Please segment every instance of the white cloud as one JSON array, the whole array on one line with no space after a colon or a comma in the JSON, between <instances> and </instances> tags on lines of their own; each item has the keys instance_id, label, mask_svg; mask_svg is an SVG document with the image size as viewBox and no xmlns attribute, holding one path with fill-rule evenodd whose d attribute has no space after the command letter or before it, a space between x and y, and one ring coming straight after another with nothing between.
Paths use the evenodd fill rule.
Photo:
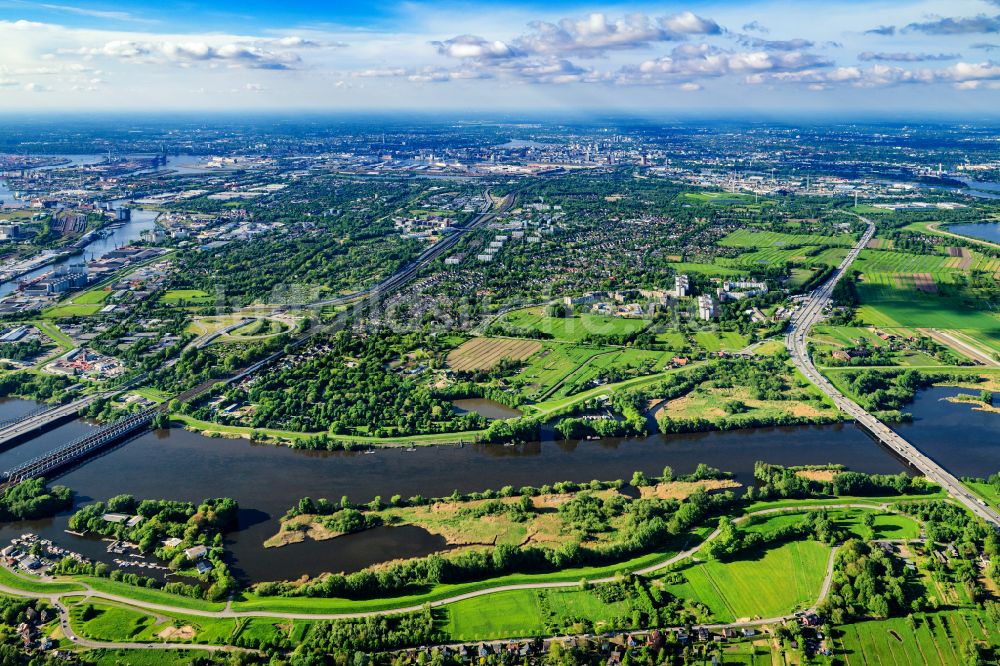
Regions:
<instances>
[{"instance_id":1,"label":"white cloud","mask_svg":"<svg viewBox=\"0 0 1000 666\"><path fill-rule=\"evenodd\" d=\"M112 58L124 61L153 64L168 64L186 66L202 63L257 69L289 69L299 65L301 57L290 50L273 50L250 44L234 42L215 45L202 41L155 41L111 40L101 46L62 50L58 53Z\"/></svg>"},{"instance_id":2,"label":"white cloud","mask_svg":"<svg viewBox=\"0 0 1000 666\"><path fill-rule=\"evenodd\" d=\"M721 28L715 21L703 18L689 11L655 19L639 12L611 20L603 13L593 13L579 19L563 19L556 22L534 21L529 24L531 31L508 41L490 40L476 35L466 34L442 41L433 42L440 54L459 59L490 60L538 56L561 57L573 55L584 57L600 56L609 51L641 48L657 42L678 41L696 35L712 35L721 33Z\"/></svg>"}]
</instances>

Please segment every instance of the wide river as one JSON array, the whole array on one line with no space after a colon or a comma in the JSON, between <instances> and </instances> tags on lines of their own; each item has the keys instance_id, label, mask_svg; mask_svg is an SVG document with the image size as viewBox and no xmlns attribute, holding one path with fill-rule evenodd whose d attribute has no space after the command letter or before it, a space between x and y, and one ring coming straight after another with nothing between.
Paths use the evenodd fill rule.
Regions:
<instances>
[{"instance_id":1,"label":"wide river","mask_svg":"<svg viewBox=\"0 0 1000 666\"><path fill-rule=\"evenodd\" d=\"M241 503L240 529L228 535L226 543L236 574L248 581L287 579L329 571L350 571L393 558L418 556L442 549L444 540L416 528L383 528L325 542L307 542L275 549L263 549L262 542L277 531L279 517L304 495L365 502L376 496L443 496L455 490L473 491L504 486L539 485L561 480L628 479L635 470L658 475L666 464L679 473L691 472L701 462L735 473L741 482L751 482L755 460L788 465L841 463L855 470L876 473L897 473L905 465L851 424L817 427L794 427L576 442L541 441L514 447L478 446L380 450L373 453L309 452L265 445L253 445L244 440L215 439L176 429L152 431L113 449L62 476L57 481L76 490L78 505L126 492L139 497L196 501L208 497L231 496ZM933 389L923 392L911 407L916 421L899 427L900 432L955 474L984 476L1000 469L999 416L940 400L956 389ZM33 531L95 558L107 558L102 543L65 534L68 514L48 520L0 526L0 544L26 531ZM89 431L92 426L76 420L0 453L0 469L5 469ZM0 404L0 420L32 409L35 403L11 399Z\"/></svg>"}]
</instances>

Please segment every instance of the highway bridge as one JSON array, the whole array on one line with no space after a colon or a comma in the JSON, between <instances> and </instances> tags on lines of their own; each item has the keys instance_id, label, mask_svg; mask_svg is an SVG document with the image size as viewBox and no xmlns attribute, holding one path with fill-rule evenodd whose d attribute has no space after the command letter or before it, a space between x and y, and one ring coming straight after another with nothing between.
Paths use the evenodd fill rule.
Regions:
<instances>
[{"instance_id":1,"label":"highway bridge","mask_svg":"<svg viewBox=\"0 0 1000 666\"><path fill-rule=\"evenodd\" d=\"M796 367L813 383L834 401L837 407L851 416L860 427L930 480L942 486L951 496L964 505L974 514L1000 529L1000 515L945 469L921 452L917 448L841 392L815 368L808 350L807 337L812 327L826 316L826 312L831 303L833 289L874 235L876 227L869 219L861 218L867 225L867 230L830 277L810 294L801 308L792 315L785 339L786 346Z\"/></svg>"},{"instance_id":2,"label":"highway bridge","mask_svg":"<svg viewBox=\"0 0 1000 666\"><path fill-rule=\"evenodd\" d=\"M12 443L37 434L62 422L75 417L79 410L89 405L98 398L100 394L91 394L66 404L42 408L31 412L19 418L10 420L0 426L0 450Z\"/></svg>"}]
</instances>

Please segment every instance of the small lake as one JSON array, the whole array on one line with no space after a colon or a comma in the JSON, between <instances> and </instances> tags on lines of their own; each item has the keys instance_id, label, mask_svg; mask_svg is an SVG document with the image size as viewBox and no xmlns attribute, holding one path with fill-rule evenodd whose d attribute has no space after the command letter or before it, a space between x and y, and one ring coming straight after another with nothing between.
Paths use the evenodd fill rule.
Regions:
<instances>
[{"instance_id":1,"label":"small lake","mask_svg":"<svg viewBox=\"0 0 1000 666\"><path fill-rule=\"evenodd\" d=\"M589 441L538 441L510 447L491 445L420 447L413 451L387 449L368 454L357 452L312 452L204 436L178 429L152 431L104 453L57 479L77 492L78 506L126 492L138 497L197 501L209 497L229 496L240 502L239 530L227 535L226 544L235 573L245 581L288 579L330 571L353 571L377 562L443 550L443 540L418 528L384 528L323 542L310 541L266 550L262 542L276 533L280 517L303 496L366 502L377 496L442 496L510 485L541 485L561 480L628 479L636 469L653 476L669 465L679 474L690 473L701 462L736 474L738 481L751 484L755 461L787 465L838 463L868 473L897 473L906 469L902 462L850 423L825 426L803 426ZM959 389L924 390L910 408L916 421L899 426L899 432L957 475L987 475L1000 468L1000 416L941 400ZM0 526L0 543L29 530L93 557L103 555L103 546L64 533L69 514L46 520ZM75 420L0 454L0 467L6 468L88 431L91 426ZM9 410L32 408L8 400L0 404L0 419Z\"/></svg>"},{"instance_id":2,"label":"small lake","mask_svg":"<svg viewBox=\"0 0 1000 666\"><path fill-rule=\"evenodd\" d=\"M952 233L973 238L984 240L996 243L1000 243L1000 221L993 223L984 223L954 224L946 226L946 230Z\"/></svg>"},{"instance_id":3,"label":"small lake","mask_svg":"<svg viewBox=\"0 0 1000 666\"><path fill-rule=\"evenodd\" d=\"M452 403L458 413L462 413L475 412L488 419L507 419L519 417L523 415L521 411L493 400L482 398L455 399Z\"/></svg>"}]
</instances>

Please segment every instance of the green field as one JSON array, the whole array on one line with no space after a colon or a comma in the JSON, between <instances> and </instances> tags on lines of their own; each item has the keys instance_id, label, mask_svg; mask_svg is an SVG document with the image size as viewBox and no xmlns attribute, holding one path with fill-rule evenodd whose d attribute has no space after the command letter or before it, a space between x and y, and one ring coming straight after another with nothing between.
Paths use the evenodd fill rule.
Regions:
<instances>
[{"instance_id":1,"label":"green field","mask_svg":"<svg viewBox=\"0 0 1000 666\"><path fill-rule=\"evenodd\" d=\"M744 617L769 617L785 614L815 602L826 572L830 549L827 545L813 541L797 541L755 554L746 559L727 562L696 563L679 570L688 581L679 585L664 585L666 590L676 595L702 603L709 607L716 621L729 621ZM480 640L546 634L545 621L546 615L558 625L568 619L585 619L595 623L595 631L600 631L600 624L628 612L627 602L605 603L590 590L568 588L552 590L514 590L466 600L447 606L446 628L451 640ZM773 584L780 578L782 585Z\"/></svg>"},{"instance_id":2,"label":"green field","mask_svg":"<svg viewBox=\"0 0 1000 666\"><path fill-rule=\"evenodd\" d=\"M724 246L737 247L757 248L791 246L795 245L800 246L835 246L850 247L854 245L855 239L851 234L842 234L835 236L827 236L811 234L793 234L765 231L750 231L746 229L739 229L722 239L719 244Z\"/></svg>"},{"instance_id":3,"label":"green field","mask_svg":"<svg viewBox=\"0 0 1000 666\"><path fill-rule=\"evenodd\" d=\"M913 629L905 618L863 622L835 628L834 644L848 666L888 664L905 664L909 666L961 666L968 663L961 652L968 640L985 641L995 646L1000 640L1000 633L996 624L983 611L963 609L916 616L917 627Z\"/></svg>"},{"instance_id":4,"label":"green field","mask_svg":"<svg viewBox=\"0 0 1000 666\"><path fill-rule=\"evenodd\" d=\"M728 351L737 351L747 346L748 340L738 332L724 331L697 332L692 335L697 344L709 352Z\"/></svg>"},{"instance_id":5,"label":"green field","mask_svg":"<svg viewBox=\"0 0 1000 666\"><path fill-rule=\"evenodd\" d=\"M589 336L624 335L644 330L650 324L647 320L585 314L562 318L546 316L541 307L532 307L509 313L500 320L503 324L516 328L530 329L551 335L554 340L578 342Z\"/></svg>"},{"instance_id":6,"label":"green field","mask_svg":"<svg viewBox=\"0 0 1000 666\"><path fill-rule=\"evenodd\" d=\"M707 606L717 621L728 622L743 618L779 616L810 605L817 599L827 568L830 552L828 545L812 540L791 542L749 554L745 558L726 562L712 561L693 563L679 570L685 579L685 583L665 585L665 589L676 596L697 601Z\"/></svg>"},{"instance_id":7,"label":"green field","mask_svg":"<svg viewBox=\"0 0 1000 666\"><path fill-rule=\"evenodd\" d=\"M167 305L176 305L182 302L191 305L210 303L214 300L213 296L204 291L196 289L176 289L165 292L160 298L160 302Z\"/></svg>"},{"instance_id":8,"label":"green field","mask_svg":"<svg viewBox=\"0 0 1000 666\"><path fill-rule=\"evenodd\" d=\"M980 332L987 338L1000 341L1000 314L979 310L951 299L916 291L895 289L891 286L859 284L859 293L862 304L858 309L858 317L866 323L878 327L961 329Z\"/></svg>"},{"instance_id":9,"label":"green field","mask_svg":"<svg viewBox=\"0 0 1000 666\"><path fill-rule=\"evenodd\" d=\"M42 311L42 317L45 319L51 319L72 317L79 316L91 316L99 312L103 306L99 304L85 305L80 305L68 304L66 305L59 305L48 308Z\"/></svg>"},{"instance_id":10,"label":"green field","mask_svg":"<svg viewBox=\"0 0 1000 666\"><path fill-rule=\"evenodd\" d=\"M110 292L103 289L92 289L94 290L87 291L72 299L72 304L83 305L90 305L103 304L110 295Z\"/></svg>"},{"instance_id":11,"label":"green field","mask_svg":"<svg viewBox=\"0 0 1000 666\"><path fill-rule=\"evenodd\" d=\"M892 513L883 513L875 511L874 516L873 537L877 539L917 539L921 531L918 523L908 516ZM866 529L863 525L862 518L868 511L861 509L829 509L827 515L838 527L850 531L851 536L861 539L867 539ZM743 524L744 529L751 532L768 533L787 525L799 524L805 519L807 512L790 512L767 517L763 520L754 520Z\"/></svg>"}]
</instances>

